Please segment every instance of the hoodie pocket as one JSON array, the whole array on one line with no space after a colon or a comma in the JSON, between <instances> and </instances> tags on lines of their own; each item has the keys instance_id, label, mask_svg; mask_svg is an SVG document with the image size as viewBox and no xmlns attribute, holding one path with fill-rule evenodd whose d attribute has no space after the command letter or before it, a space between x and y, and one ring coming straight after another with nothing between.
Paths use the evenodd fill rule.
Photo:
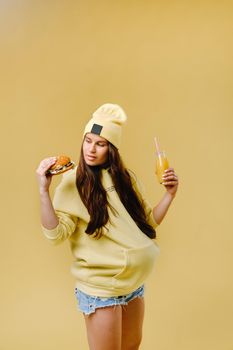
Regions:
<instances>
[{"instance_id":1,"label":"hoodie pocket","mask_svg":"<svg viewBox=\"0 0 233 350\"><path fill-rule=\"evenodd\" d=\"M154 263L156 259L159 254L159 247L154 243L152 243L144 247L129 249L124 251L125 257L125 265L123 269L117 274L113 278L113 284L114 288L119 289L125 288L127 286L132 288L141 285L145 280L153 269Z\"/></svg>"}]
</instances>

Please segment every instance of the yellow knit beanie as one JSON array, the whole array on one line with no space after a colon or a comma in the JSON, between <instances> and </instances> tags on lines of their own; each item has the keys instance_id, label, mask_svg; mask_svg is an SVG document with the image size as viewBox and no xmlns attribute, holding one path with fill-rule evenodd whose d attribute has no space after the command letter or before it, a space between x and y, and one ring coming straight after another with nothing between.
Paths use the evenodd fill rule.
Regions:
<instances>
[{"instance_id":1,"label":"yellow knit beanie","mask_svg":"<svg viewBox=\"0 0 233 350\"><path fill-rule=\"evenodd\" d=\"M99 107L93 114L92 118L87 124L84 131L84 135L87 133L93 133L98 135L104 138L114 145L119 150L121 138L122 126L126 121L127 117L123 109L119 105L115 104L106 103Z\"/></svg>"}]
</instances>

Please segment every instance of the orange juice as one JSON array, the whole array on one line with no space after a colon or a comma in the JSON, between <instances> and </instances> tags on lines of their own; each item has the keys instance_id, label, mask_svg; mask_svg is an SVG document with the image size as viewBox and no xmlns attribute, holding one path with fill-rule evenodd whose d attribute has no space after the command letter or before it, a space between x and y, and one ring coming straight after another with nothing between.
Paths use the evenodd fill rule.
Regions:
<instances>
[{"instance_id":1,"label":"orange juice","mask_svg":"<svg viewBox=\"0 0 233 350\"><path fill-rule=\"evenodd\" d=\"M161 184L163 181L162 175L163 175L165 170L169 168L169 164L166 156L165 151L159 151L161 152L156 152L156 173L159 183Z\"/></svg>"}]
</instances>

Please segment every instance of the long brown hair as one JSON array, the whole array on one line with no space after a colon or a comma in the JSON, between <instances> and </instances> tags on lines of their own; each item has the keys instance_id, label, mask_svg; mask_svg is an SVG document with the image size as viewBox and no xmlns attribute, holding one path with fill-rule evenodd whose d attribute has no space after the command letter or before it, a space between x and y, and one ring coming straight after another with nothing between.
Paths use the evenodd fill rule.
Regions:
<instances>
[{"instance_id":1,"label":"long brown hair","mask_svg":"<svg viewBox=\"0 0 233 350\"><path fill-rule=\"evenodd\" d=\"M116 147L109 143L108 158L108 163L100 166L88 166L84 159L82 148L81 151L79 163L76 174L76 186L82 200L90 215L90 219L85 232L90 235L94 234L94 237L100 238L103 233L103 229L109 220L109 216L108 207L117 216L117 211L108 203L106 190L104 188L101 181L102 171L101 171L103 167L108 168L108 170L111 175L115 189L121 201L125 208L142 232L144 232L149 238L156 238L156 232L152 226L147 222L145 210L142 202L133 187L131 176L125 167L123 163Z\"/></svg>"}]
</instances>

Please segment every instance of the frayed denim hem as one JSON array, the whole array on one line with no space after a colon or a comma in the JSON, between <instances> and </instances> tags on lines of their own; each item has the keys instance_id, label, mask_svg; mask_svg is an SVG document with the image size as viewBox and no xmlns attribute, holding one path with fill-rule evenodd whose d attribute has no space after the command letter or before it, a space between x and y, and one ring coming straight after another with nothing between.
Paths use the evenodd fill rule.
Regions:
<instances>
[{"instance_id":1,"label":"frayed denim hem","mask_svg":"<svg viewBox=\"0 0 233 350\"><path fill-rule=\"evenodd\" d=\"M89 315L95 312L96 309L101 308L111 307L115 307L119 305L125 306L129 304L128 303L136 298L143 298L144 296L144 285L140 287L135 291L124 296L115 297L103 298L95 296L91 296L83 292L76 288L75 289L75 293L78 303L78 308L83 314L88 316Z\"/></svg>"}]
</instances>

